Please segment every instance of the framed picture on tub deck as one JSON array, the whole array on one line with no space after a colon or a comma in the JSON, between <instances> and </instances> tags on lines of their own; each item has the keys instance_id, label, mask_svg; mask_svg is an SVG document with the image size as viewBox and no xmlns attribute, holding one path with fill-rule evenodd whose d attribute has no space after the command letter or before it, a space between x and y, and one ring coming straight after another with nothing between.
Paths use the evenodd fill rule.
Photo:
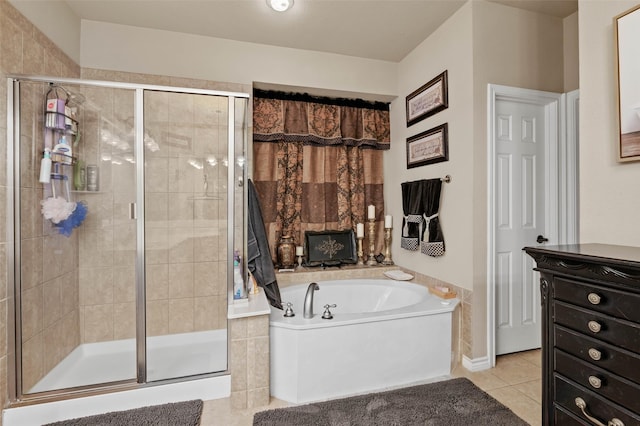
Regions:
<instances>
[{"instance_id":1,"label":"framed picture on tub deck","mask_svg":"<svg viewBox=\"0 0 640 426\"><path fill-rule=\"evenodd\" d=\"M410 94L406 98L406 119L408 127L438 112L448 108L448 96L447 69L445 71L425 84Z\"/></svg>"},{"instance_id":2,"label":"framed picture on tub deck","mask_svg":"<svg viewBox=\"0 0 640 426\"><path fill-rule=\"evenodd\" d=\"M304 266L338 266L341 264L355 264L357 261L357 255L354 231L350 229L348 230L305 231L304 239L305 251L307 254L307 261Z\"/></svg>"},{"instance_id":3,"label":"framed picture on tub deck","mask_svg":"<svg viewBox=\"0 0 640 426\"><path fill-rule=\"evenodd\" d=\"M615 25L617 45L618 75L619 138L618 145L619 161L640 161L640 78L640 20L640 5L623 13L615 18Z\"/></svg>"},{"instance_id":4,"label":"framed picture on tub deck","mask_svg":"<svg viewBox=\"0 0 640 426\"><path fill-rule=\"evenodd\" d=\"M440 162L448 161L448 122L411 137L407 139L407 169Z\"/></svg>"}]
</instances>

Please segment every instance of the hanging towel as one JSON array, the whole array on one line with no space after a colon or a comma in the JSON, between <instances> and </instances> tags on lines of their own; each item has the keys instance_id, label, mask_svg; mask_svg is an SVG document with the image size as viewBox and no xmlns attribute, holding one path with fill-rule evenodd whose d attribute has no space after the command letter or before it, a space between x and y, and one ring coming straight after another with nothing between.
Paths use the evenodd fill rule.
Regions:
<instances>
[{"instance_id":1,"label":"hanging towel","mask_svg":"<svg viewBox=\"0 0 640 426\"><path fill-rule=\"evenodd\" d=\"M263 288L268 299L271 305L279 309L283 309L282 306L281 297L270 252L258 197L253 183L249 178L248 183L247 247L247 255L248 267L259 286Z\"/></svg>"},{"instance_id":2,"label":"hanging towel","mask_svg":"<svg viewBox=\"0 0 640 426\"><path fill-rule=\"evenodd\" d=\"M420 249L423 254L434 257L438 257L443 255L445 251L444 237L440 226L439 213L442 180L438 179L421 180L423 215L425 224L421 238Z\"/></svg>"},{"instance_id":3,"label":"hanging towel","mask_svg":"<svg viewBox=\"0 0 640 426\"><path fill-rule=\"evenodd\" d=\"M407 250L417 251L419 246L420 236L422 232L423 210L423 206L421 200L422 195L420 183L418 180L417 182L405 182L401 184L403 209L403 222L401 240L401 247Z\"/></svg>"}]
</instances>

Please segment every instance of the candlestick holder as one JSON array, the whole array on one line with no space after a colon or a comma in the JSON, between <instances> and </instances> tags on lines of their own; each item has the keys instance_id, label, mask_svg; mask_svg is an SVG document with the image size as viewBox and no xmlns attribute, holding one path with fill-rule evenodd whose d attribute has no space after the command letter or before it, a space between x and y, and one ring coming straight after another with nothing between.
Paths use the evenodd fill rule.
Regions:
<instances>
[{"instance_id":1,"label":"candlestick holder","mask_svg":"<svg viewBox=\"0 0 640 426\"><path fill-rule=\"evenodd\" d=\"M372 266L377 265L377 262L375 258L375 219L369 219L369 255L368 259L366 263L367 265Z\"/></svg>"},{"instance_id":2,"label":"candlestick holder","mask_svg":"<svg viewBox=\"0 0 640 426\"><path fill-rule=\"evenodd\" d=\"M363 252L363 242L364 236L359 236L361 237L357 237L357 265L364 265Z\"/></svg>"},{"instance_id":3,"label":"candlestick holder","mask_svg":"<svg viewBox=\"0 0 640 426\"><path fill-rule=\"evenodd\" d=\"M392 228L385 228L385 232L384 241L385 244L384 259L382 262L383 265L394 265L391 254L391 232Z\"/></svg>"}]
</instances>

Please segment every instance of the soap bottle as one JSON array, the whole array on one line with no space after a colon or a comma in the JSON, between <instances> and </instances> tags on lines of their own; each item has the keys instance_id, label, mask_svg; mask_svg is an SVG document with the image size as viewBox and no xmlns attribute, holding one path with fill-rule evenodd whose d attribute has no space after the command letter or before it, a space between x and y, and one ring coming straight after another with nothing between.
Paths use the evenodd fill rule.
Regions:
<instances>
[{"instance_id":1,"label":"soap bottle","mask_svg":"<svg viewBox=\"0 0 640 426\"><path fill-rule=\"evenodd\" d=\"M52 163L50 151L47 147L44 152L43 160L42 158L41 162L41 166L40 171L39 182L44 183L48 183L50 182Z\"/></svg>"},{"instance_id":2,"label":"soap bottle","mask_svg":"<svg viewBox=\"0 0 640 426\"><path fill-rule=\"evenodd\" d=\"M65 136L62 136L59 141L59 142L53 149L53 153L63 154L65 159L65 163L71 164L72 160L72 150L71 146L67 142Z\"/></svg>"},{"instance_id":3,"label":"soap bottle","mask_svg":"<svg viewBox=\"0 0 640 426\"><path fill-rule=\"evenodd\" d=\"M233 296L234 300L240 299L244 298L245 294L245 290L244 281L242 276L241 259L239 252L235 249L234 254L233 268L234 266L233 275L233 280L234 284L233 291Z\"/></svg>"}]
</instances>

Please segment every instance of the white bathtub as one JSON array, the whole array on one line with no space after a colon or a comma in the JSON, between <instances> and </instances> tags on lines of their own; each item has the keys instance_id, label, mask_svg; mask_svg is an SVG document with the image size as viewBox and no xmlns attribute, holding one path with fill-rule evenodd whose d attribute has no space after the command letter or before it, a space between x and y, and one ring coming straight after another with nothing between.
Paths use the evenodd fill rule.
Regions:
<instances>
[{"instance_id":1,"label":"white bathtub","mask_svg":"<svg viewBox=\"0 0 640 426\"><path fill-rule=\"evenodd\" d=\"M308 283L281 289L283 303L293 302L295 317L285 318L282 311L272 308L270 318L271 396L293 403L302 403L329 399L422 382L450 374L451 354L452 313L458 303L457 299L442 300L430 294L426 287L410 283L385 279L375 280L363 280L318 281L320 289L314 293L314 318L308 319L303 318L303 303ZM321 319L325 304L338 304L332 311L334 318L330 320Z\"/></svg>"}]
</instances>

